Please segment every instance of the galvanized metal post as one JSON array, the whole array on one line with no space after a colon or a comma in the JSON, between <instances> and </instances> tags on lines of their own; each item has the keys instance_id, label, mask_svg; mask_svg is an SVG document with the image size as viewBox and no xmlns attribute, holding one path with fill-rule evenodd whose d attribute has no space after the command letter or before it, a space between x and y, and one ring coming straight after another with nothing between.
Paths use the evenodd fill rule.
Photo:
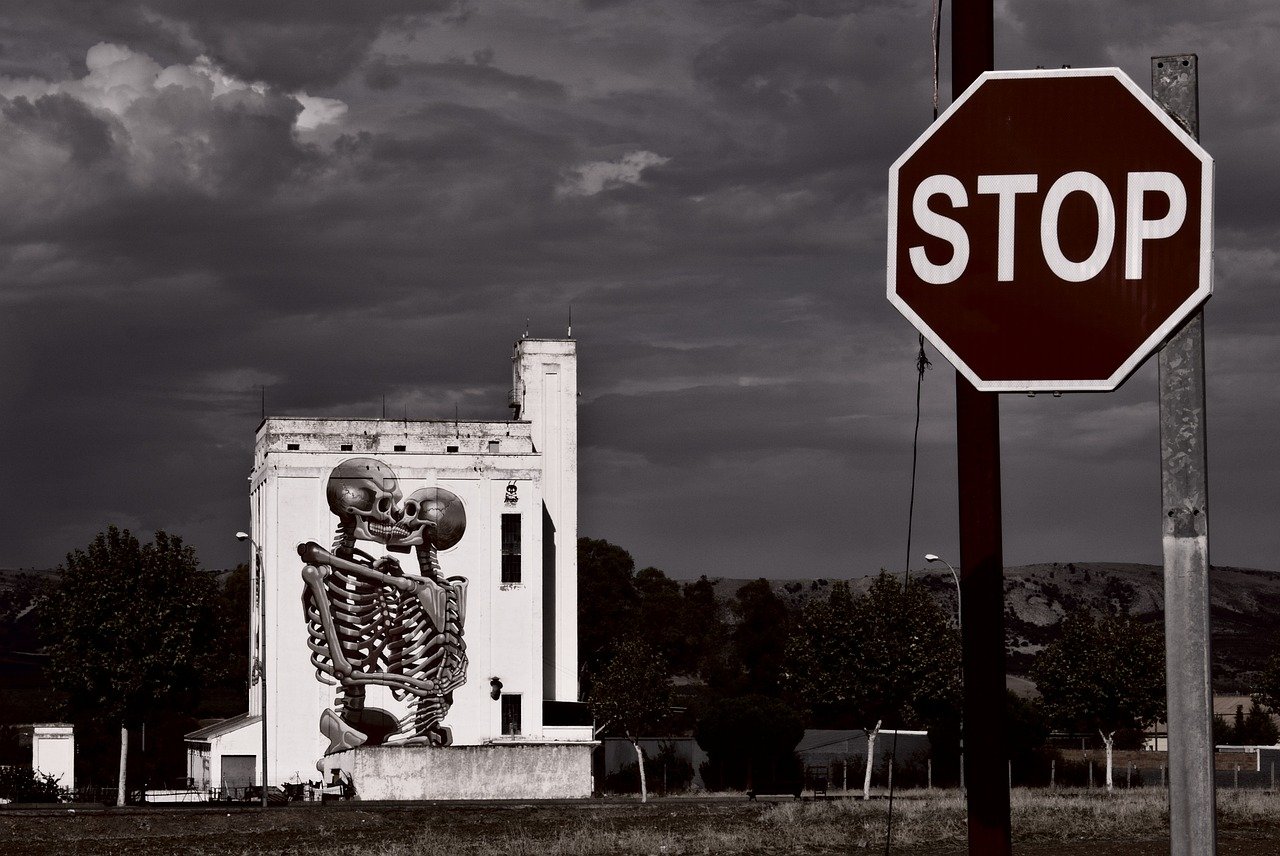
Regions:
<instances>
[{"instance_id":1,"label":"galvanized metal post","mask_svg":"<svg viewBox=\"0 0 1280 856\"><path fill-rule=\"evenodd\" d=\"M1159 396L1168 715L1169 788L1171 856L1209 856L1216 853L1215 792L1213 761L1210 650L1205 367L1202 311L1197 311L1159 351ZM1193 137L1198 139L1198 68L1195 54L1152 57L1152 88L1155 101Z\"/></svg>"},{"instance_id":2,"label":"galvanized metal post","mask_svg":"<svg viewBox=\"0 0 1280 856\"><path fill-rule=\"evenodd\" d=\"M259 676L261 684L261 712L262 726L261 743L262 765L262 782L261 807L268 808L268 730L267 707L268 703L266 650L266 585L264 573L263 556L261 547L253 542L259 589Z\"/></svg>"},{"instance_id":3,"label":"galvanized metal post","mask_svg":"<svg viewBox=\"0 0 1280 856\"><path fill-rule=\"evenodd\" d=\"M975 856L1008 856L1012 853L1009 784L1004 762L1008 756L1005 735L1006 708L1003 570L999 440L999 394L980 392L961 374L956 375L956 392L962 611L963 716L965 756L970 760L967 791L969 852ZM993 0L954 0L952 7L952 78L954 99L994 63L994 25Z\"/></svg>"}]
</instances>

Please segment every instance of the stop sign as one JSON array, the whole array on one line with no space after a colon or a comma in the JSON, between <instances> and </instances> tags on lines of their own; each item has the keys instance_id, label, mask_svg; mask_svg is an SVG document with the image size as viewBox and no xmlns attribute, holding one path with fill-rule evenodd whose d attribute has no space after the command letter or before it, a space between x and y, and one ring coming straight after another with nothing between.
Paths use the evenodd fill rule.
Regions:
<instances>
[{"instance_id":1,"label":"stop sign","mask_svg":"<svg viewBox=\"0 0 1280 856\"><path fill-rule=\"evenodd\" d=\"M1114 389L1211 294L1213 159L1118 68L989 72L981 76L891 167L889 178L888 296L891 302L981 391L1106 391Z\"/></svg>"}]
</instances>

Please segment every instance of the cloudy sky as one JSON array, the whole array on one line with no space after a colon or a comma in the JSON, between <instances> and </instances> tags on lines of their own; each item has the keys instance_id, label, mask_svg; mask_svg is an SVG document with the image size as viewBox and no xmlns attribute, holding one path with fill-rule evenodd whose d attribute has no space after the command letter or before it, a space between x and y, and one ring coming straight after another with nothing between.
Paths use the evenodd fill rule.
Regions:
<instances>
[{"instance_id":1,"label":"cloudy sky","mask_svg":"<svg viewBox=\"0 0 1280 856\"><path fill-rule=\"evenodd\" d=\"M231 534L248 524L247 481L263 385L270 415L378 416L451 417L504 418L511 342L521 334L563 336L571 303L581 374L581 534L611 539L675 576L843 576L904 564L917 337L883 297L887 167L931 121L930 4L925 0L389 0L385 2L4 0L0 17L0 436L7 458L1 567L51 567L107 525L181 533L211 567L243 558ZM1272 0L1023 2L997 3L997 68L1118 65L1147 89L1151 55L1192 50L1200 55L1202 142L1218 161L1216 294L1207 307L1213 559L1221 564L1276 568L1280 243L1280 115L1269 69L1280 43L1280 8ZM1114 394L1002 398L1005 561L1160 561L1156 379L1152 363ZM925 381L914 552L957 556L953 370L935 353ZM951 92L944 46L943 105Z\"/></svg>"}]
</instances>

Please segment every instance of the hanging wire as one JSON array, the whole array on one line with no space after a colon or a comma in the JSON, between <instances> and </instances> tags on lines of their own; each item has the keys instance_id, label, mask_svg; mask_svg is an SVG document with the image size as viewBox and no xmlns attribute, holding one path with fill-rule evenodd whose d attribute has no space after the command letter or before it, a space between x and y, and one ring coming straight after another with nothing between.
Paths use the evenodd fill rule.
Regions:
<instances>
[{"instance_id":1,"label":"hanging wire","mask_svg":"<svg viewBox=\"0 0 1280 856\"><path fill-rule=\"evenodd\" d=\"M910 566L919 442L919 429L921 418L921 393L924 374L932 365L925 351L923 334L919 334L916 360L917 382L915 405L915 421L913 435L911 480L907 527L906 550L906 559L904 567L904 601L910 584ZM932 63L932 98L933 120L937 120L939 111L940 18L942 0L933 0L932 9L931 43ZM889 764L890 771L886 831L885 856L889 856L892 842L894 787L892 772L895 764L899 728L895 728L890 751ZM873 758L868 757L867 764L873 763Z\"/></svg>"},{"instance_id":2,"label":"hanging wire","mask_svg":"<svg viewBox=\"0 0 1280 856\"><path fill-rule=\"evenodd\" d=\"M918 456L918 439L921 416L921 397L922 383L925 372L933 367L925 351L923 334L918 335L918 352L916 357L917 385L915 403L915 420L913 437L911 485L909 504L905 569L905 579L909 582L913 520Z\"/></svg>"},{"instance_id":3,"label":"hanging wire","mask_svg":"<svg viewBox=\"0 0 1280 856\"><path fill-rule=\"evenodd\" d=\"M918 351L916 357L917 381L915 401L915 416L912 449L912 460L906 544L906 559L904 571L903 596L905 602L910 583L910 564L917 476L922 385L925 372L933 367L925 351L923 334L918 334ZM895 764L898 735L901 729L900 725L895 728L889 756L889 786L885 854L889 855L892 838L893 806L895 789L892 772ZM873 759L868 757L867 764L873 763Z\"/></svg>"},{"instance_id":4,"label":"hanging wire","mask_svg":"<svg viewBox=\"0 0 1280 856\"><path fill-rule=\"evenodd\" d=\"M941 0L934 0L933 4L932 27L932 58L933 62L932 93L933 118L937 120L939 109L939 72L940 50L940 22Z\"/></svg>"}]
</instances>

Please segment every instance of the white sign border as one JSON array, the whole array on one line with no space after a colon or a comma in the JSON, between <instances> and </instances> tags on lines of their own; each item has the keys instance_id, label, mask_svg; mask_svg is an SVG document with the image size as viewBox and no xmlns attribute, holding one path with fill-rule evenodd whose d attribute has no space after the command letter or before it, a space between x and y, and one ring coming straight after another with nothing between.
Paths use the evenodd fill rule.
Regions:
<instances>
[{"instance_id":1,"label":"white sign border","mask_svg":"<svg viewBox=\"0 0 1280 856\"><path fill-rule=\"evenodd\" d=\"M1110 392L1116 389L1181 326L1190 315L1211 296L1213 288L1213 222L1214 160L1205 150L1118 67L987 71L982 74L915 141L890 167L888 197L887 298L938 351L981 392ZM1096 380L986 380L978 376L896 292L897 253L898 179L900 169L982 85L991 80L1068 77L1111 77L1117 80L1201 161L1201 236L1199 282L1196 289L1134 352L1109 378Z\"/></svg>"}]
</instances>

